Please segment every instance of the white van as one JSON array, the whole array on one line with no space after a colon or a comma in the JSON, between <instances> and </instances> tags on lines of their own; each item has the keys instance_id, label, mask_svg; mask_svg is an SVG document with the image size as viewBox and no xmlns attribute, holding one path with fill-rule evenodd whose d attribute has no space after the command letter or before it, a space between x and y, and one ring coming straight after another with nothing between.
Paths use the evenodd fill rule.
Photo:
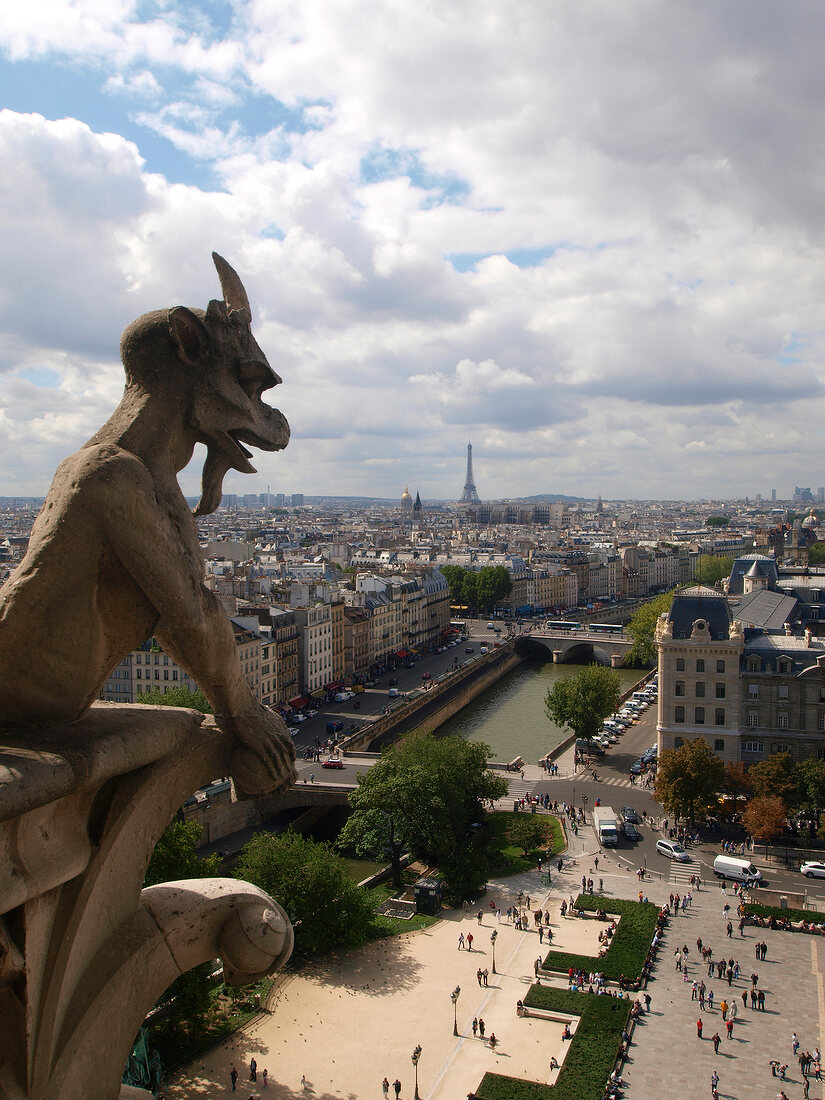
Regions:
<instances>
[{"instance_id":1,"label":"white van","mask_svg":"<svg viewBox=\"0 0 825 1100\"><path fill-rule=\"evenodd\" d=\"M762 879L762 872L747 860L725 855L718 855L714 861L714 872L717 877L732 880L749 884L760 883Z\"/></svg>"}]
</instances>

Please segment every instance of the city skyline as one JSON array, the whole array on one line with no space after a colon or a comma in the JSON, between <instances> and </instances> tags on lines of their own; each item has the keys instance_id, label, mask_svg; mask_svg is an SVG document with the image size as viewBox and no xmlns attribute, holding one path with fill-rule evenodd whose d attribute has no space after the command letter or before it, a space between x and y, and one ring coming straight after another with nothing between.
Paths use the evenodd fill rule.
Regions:
<instances>
[{"instance_id":1,"label":"city skyline","mask_svg":"<svg viewBox=\"0 0 825 1100\"><path fill-rule=\"evenodd\" d=\"M4 265L0 275L0 433L7 496L43 496L58 463L94 433L117 404L124 381L116 350L123 327L144 311L181 304L203 308L218 292L209 254L214 247L236 267L250 293L256 337L284 382L268 397L290 420L293 441L279 456L255 454L258 478L229 473L224 491L242 495L261 483L314 495L398 497L407 483L431 501L460 499L467 439L473 439L474 479L483 500L554 494L584 498L685 500L739 498L821 483L825 274L821 179L824 29L816 11L803 3L694 4L689 12L656 2L516 7L499 2L405 11L391 5L201 1L186 5L128 0L53 0L8 10L0 50ZM185 494L197 494L202 452L180 477Z\"/></svg>"}]
</instances>

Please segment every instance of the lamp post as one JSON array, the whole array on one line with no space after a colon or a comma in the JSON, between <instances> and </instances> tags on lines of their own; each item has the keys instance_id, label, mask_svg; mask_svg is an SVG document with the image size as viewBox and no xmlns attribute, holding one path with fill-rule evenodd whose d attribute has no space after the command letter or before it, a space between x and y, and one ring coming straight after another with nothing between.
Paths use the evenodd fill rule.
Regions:
<instances>
[{"instance_id":1,"label":"lamp post","mask_svg":"<svg viewBox=\"0 0 825 1100\"><path fill-rule=\"evenodd\" d=\"M415 1070L415 1091L414 1100L420 1100L418 1086L418 1063L422 1050L420 1043L415 1048L411 1055L411 1060Z\"/></svg>"},{"instance_id":2,"label":"lamp post","mask_svg":"<svg viewBox=\"0 0 825 1100\"><path fill-rule=\"evenodd\" d=\"M460 994L460 986L456 986L450 995L450 997L454 1007L454 1035L458 1037L457 1020L457 1004Z\"/></svg>"},{"instance_id":3,"label":"lamp post","mask_svg":"<svg viewBox=\"0 0 825 1100\"><path fill-rule=\"evenodd\" d=\"M497 930L494 929L491 934L492 962L492 972L495 976L497 973L495 961L495 947L496 941L498 934Z\"/></svg>"}]
</instances>

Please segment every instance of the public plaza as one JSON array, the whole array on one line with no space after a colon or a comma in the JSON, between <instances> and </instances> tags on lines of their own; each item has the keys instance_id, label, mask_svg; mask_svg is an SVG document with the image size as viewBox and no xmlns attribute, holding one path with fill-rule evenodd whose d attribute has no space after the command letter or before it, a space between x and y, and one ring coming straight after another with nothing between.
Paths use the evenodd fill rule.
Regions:
<instances>
[{"instance_id":1,"label":"public plaza","mask_svg":"<svg viewBox=\"0 0 825 1100\"><path fill-rule=\"evenodd\" d=\"M504 916L522 889L533 908L550 909L554 948L596 956L601 922L559 916L560 902L579 892L581 875L589 872L597 849L589 829L572 838L565 869L546 885L537 871L490 883L478 924L478 909L445 912L441 921L426 930L381 941L282 978L269 1011L172 1079L165 1092L169 1100L214 1098L230 1091L230 1065L238 1068L238 1096L341 1098L382 1097L382 1078L402 1081L401 1098L413 1100L415 1083L411 1054L419 1043L418 1088L422 1100L464 1100L488 1070L535 1081L552 1082L551 1057L562 1063L569 1044L561 1040L563 1022L516 1015L516 1005L534 981L534 963L548 951L530 920L528 931L518 931ZM722 906L735 899L713 882L694 892L688 911L670 920L648 990L652 1011L638 1020L623 1073L629 1100L683 1100L711 1096L711 1073L718 1072L721 1100L775 1100L782 1088L790 1100L802 1100L803 1080L791 1043L796 1031L803 1051L820 1048L825 1014L825 945L819 937L748 927L728 940ZM640 884L631 869L610 871L601 859L597 877L603 877L607 912L610 896L636 900ZM698 962L697 937L713 949L714 958L734 957L742 972L732 984L707 978L707 968ZM661 905L688 886L666 879L643 884L648 899ZM750 989L754 970L767 997L764 1013L742 1006L742 991ZM715 993L714 1008L701 1012L691 993L692 978L703 979ZM737 1001L737 1017L730 1040L718 1006L723 997ZM481 1018L498 1040L496 1049L472 1035L472 1018ZM675 949L688 945L688 982L674 964ZM785 1082L772 1076L770 1060L788 1065ZM757 963L754 948L758 939L768 943L767 959ZM823 1084L811 1078L809 1097L823 1098ZM460 933L473 935L472 950L458 948ZM489 969L488 986L478 986L477 969ZM257 1083L249 1081L250 1058L257 1060ZM495 976L492 972L491 933L496 930ZM702 1015L705 1037L697 1039L696 1020ZM450 996L457 985L461 990L455 1008ZM716 1055L712 1038L716 1031L722 1038ZM265 1090L261 1081L264 1067L270 1077ZM502 909L498 924L490 902Z\"/></svg>"}]
</instances>

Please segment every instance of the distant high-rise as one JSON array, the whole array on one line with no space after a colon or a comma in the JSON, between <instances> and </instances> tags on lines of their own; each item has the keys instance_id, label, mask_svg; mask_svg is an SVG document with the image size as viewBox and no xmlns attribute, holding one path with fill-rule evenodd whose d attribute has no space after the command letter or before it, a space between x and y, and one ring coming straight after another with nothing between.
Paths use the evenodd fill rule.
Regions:
<instances>
[{"instance_id":1,"label":"distant high-rise","mask_svg":"<svg viewBox=\"0 0 825 1100\"><path fill-rule=\"evenodd\" d=\"M291 496L291 505L294 507L299 506L303 506L304 502L304 494L300 493L292 493Z\"/></svg>"},{"instance_id":2,"label":"distant high-rise","mask_svg":"<svg viewBox=\"0 0 825 1100\"><path fill-rule=\"evenodd\" d=\"M462 494L459 503L469 504L474 503L480 503L480 499L475 486L473 473L472 456L472 444L468 442L467 449L467 465L465 482Z\"/></svg>"},{"instance_id":3,"label":"distant high-rise","mask_svg":"<svg viewBox=\"0 0 825 1100\"><path fill-rule=\"evenodd\" d=\"M771 498L772 502L776 502L777 492L777 491L774 487L771 491Z\"/></svg>"}]
</instances>

